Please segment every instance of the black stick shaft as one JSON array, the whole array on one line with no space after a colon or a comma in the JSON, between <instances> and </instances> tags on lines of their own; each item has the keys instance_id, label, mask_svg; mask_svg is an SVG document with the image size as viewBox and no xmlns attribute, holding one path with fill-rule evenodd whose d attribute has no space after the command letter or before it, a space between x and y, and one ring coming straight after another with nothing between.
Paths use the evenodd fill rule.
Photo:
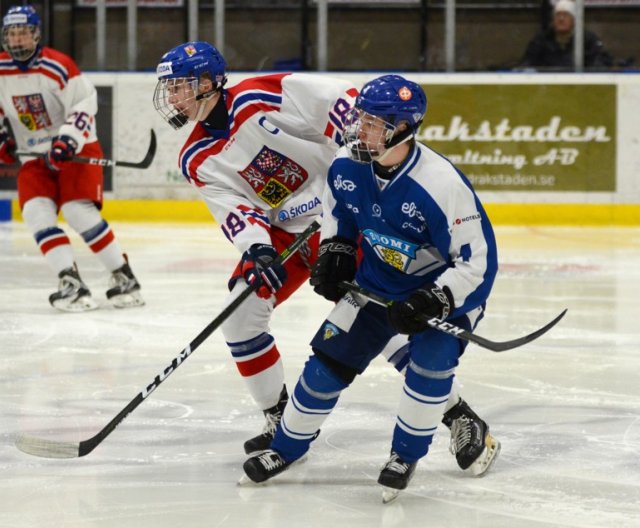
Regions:
<instances>
[{"instance_id":1,"label":"black stick shaft","mask_svg":"<svg viewBox=\"0 0 640 528\"><path fill-rule=\"evenodd\" d=\"M163 371L159 374L120 411L104 428L91 438L76 443L55 441L37 438L26 435L20 435L16 442L16 446L22 451L32 455L50 458L73 458L85 456L92 451L133 411L192 354L239 306L246 299L259 287L257 281L250 285L237 297L180 352ZM313 221L275 260L273 264L282 264L297 251L320 226L318 222Z\"/></svg>"},{"instance_id":2,"label":"black stick shaft","mask_svg":"<svg viewBox=\"0 0 640 528\"><path fill-rule=\"evenodd\" d=\"M162 373L158 374L150 384L144 389L115 417L96 435L91 439L80 442L79 456L83 456L89 453L101 442L136 408L205 341L259 286L256 282L248 287L236 298L212 321L173 359L170 365L166 367ZM319 227L319 223L314 221L311 225L296 238L277 258L274 263L281 264L294 254Z\"/></svg>"},{"instance_id":3,"label":"black stick shaft","mask_svg":"<svg viewBox=\"0 0 640 528\"><path fill-rule=\"evenodd\" d=\"M154 130L152 128L150 143L146 154L142 161L137 162L113 160L104 158L98 158L77 156L73 156L70 161L77 163L97 165L105 167L117 166L122 167L145 169L149 167L155 156L155 153L157 149L157 142ZM27 156L45 158L48 154L42 153L23 151L15 154L19 156Z\"/></svg>"},{"instance_id":4,"label":"black stick shaft","mask_svg":"<svg viewBox=\"0 0 640 528\"><path fill-rule=\"evenodd\" d=\"M530 334L513 340L501 342L492 341L483 337L463 329L446 321L442 321L436 318L430 318L426 315L418 316L432 328L476 344L482 347L495 352L500 352L519 347L536 339L545 333L558 323L566 313L566 309L545 326ZM389 307L394 301L388 300L353 283L344 281L340 284L345 290L362 296L377 304Z\"/></svg>"}]
</instances>

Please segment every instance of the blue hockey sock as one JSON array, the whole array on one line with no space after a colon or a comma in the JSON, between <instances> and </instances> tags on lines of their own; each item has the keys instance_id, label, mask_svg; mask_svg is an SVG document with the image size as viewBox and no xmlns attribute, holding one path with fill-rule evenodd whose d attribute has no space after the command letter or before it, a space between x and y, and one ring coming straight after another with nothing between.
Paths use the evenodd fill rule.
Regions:
<instances>
[{"instance_id":1,"label":"blue hockey sock","mask_svg":"<svg viewBox=\"0 0 640 528\"><path fill-rule=\"evenodd\" d=\"M453 377L453 371L438 372L425 369L410 363L406 376L393 437L392 449L406 462L411 463L425 456L428 451L434 434L445 410L451 388Z\"/></svg>"},{"instance_id":2,"label":"blue hockey sock","mask_svg":"<svg viewBox=\"0 0 640 528\"><path fill-rule=\"evenodd\" d=\"M298 459L308 451L310 443L315 439L320 427L336 405L341 392L347 385L333 371L314 355L307 362L300 378L286 407L272 443L271 447L280 453L285 460L290 461Z\"/></svg>"}]
</instances>

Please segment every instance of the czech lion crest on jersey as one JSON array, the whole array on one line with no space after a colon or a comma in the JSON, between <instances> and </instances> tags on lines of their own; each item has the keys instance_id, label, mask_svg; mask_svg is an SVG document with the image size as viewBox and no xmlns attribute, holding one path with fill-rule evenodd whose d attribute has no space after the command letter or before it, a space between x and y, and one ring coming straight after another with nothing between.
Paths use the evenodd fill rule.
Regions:
<instances>
[{"instance_id":1,"label":"czech lion crest on jersey","mask_svg":"<svg viewBox=\"0 0 640 528\"><path fill-rule=\"evenodd\" d=\"M40 93L21 96L13 96L12 100L20 121L29 131L34 131L50 127L51 121L46 108L44 100Z\"/></svg>"},{"instance_id":2,"label":"czech lion crest on jersey","mask_svg":"<svg viewBox=\"0 0 640 528\"><path fill-rule=\"evenodd\" d=\"M238 172L242 178L246 180L260 198L274 208L281 204L285 199L296 191L308 178L308 173L304 168L291 159L263 145L261 150L244 170Z\"/></svg>"}]
</instances>

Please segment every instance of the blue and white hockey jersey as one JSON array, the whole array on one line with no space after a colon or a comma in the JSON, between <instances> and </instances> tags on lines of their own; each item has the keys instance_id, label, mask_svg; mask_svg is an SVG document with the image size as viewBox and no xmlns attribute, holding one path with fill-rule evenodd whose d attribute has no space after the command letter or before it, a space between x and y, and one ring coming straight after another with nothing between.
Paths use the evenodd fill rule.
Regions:
<instances>
[{"instance_id":1,"label":"blue and white hockey jersey","mask_svg":"<svg viewBox=\"0 0 640 528\"><path fill-rule=\"evenodd\" d=\"M374 173L372 164L357 163L350 159L344 147L339 150L330 168L323 203L322 240L337 235L356 241L362 236L360 243L363 258L356 275L357 282L365 288L391 299L403 299L427 282L434 282L441 287L447 286L452 292L456 309L450 317L456 317L484 305L492 287L498 268L495 238L490 222L470 183L462 173L445 158L422 144L417 144L390 182L383 186Z\"/></svg>"}]
</instances>

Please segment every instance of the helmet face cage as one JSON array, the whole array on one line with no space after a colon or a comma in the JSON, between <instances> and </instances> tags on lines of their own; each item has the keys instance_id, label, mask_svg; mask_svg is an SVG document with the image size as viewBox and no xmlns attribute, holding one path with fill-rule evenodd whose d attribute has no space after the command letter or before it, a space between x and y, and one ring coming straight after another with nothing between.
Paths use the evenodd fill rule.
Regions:
<instances>
[{"instance_id":1,"label":"helmet face cage","mask_svg":"<svg viewBox=\"0 0 640 528\"><path fill-rule=\"evenodd\" d=\"M360 108L356 107L349 111L345 118L344 135L344 142L349 151L349 155L352 160L362 163L369 163L380 157L388 147L395 133L397 127L392 123L380 117L369 113Z\"/></svg>"},{"instance_id":2,"label":"helmet face cage","mask_svg":"<svg viewBox=\"0 0 640 528\"><path fill-rule=\"evenodd\" d=\"M10 8L3 19L2 36L2 43L4 50L8 52L14 60L24 62L31 58L36 51L41 38L40 18L34 8L30 6L15 6ZM19 38L23 41L20 44L11 46L9 40ZM24 42L27 34L30 32L31 42Z\"/></svg>"},{"instance_id":3,"label":"helmet face cage","mask_svg":"<svg viewBox=\"0 0 640 528\"><path fill-rule=\"evenodd\" d=\"M197 106L199 101L209 97L222 89L227 79L225 70L226 66L224 59L217 49L208 43L199 41L182 44L165 53L157 67L156 72L159 80L154 95L154 106L163 118L174 128L181 128L190 118L194 119L196 114L190 111L192 106ZM201 93L200 88L204 78L211 81L211 89Z\"/></svg>"},{"instance_id":4,"label":"helmet face cage","mask_svg":"<svg viewBox=\"0 0 640 528\"><path fill-rule=\"evenodd\" d=\"M199 80L194 77L181 77L177 78L160 79L157 84L154 93L153 99L154 107L165 120L175 129L179 129L187 123L188 119L188 110L193 106L197 106L197 97L199 85Z\"/></svg>"}]
</instances>

